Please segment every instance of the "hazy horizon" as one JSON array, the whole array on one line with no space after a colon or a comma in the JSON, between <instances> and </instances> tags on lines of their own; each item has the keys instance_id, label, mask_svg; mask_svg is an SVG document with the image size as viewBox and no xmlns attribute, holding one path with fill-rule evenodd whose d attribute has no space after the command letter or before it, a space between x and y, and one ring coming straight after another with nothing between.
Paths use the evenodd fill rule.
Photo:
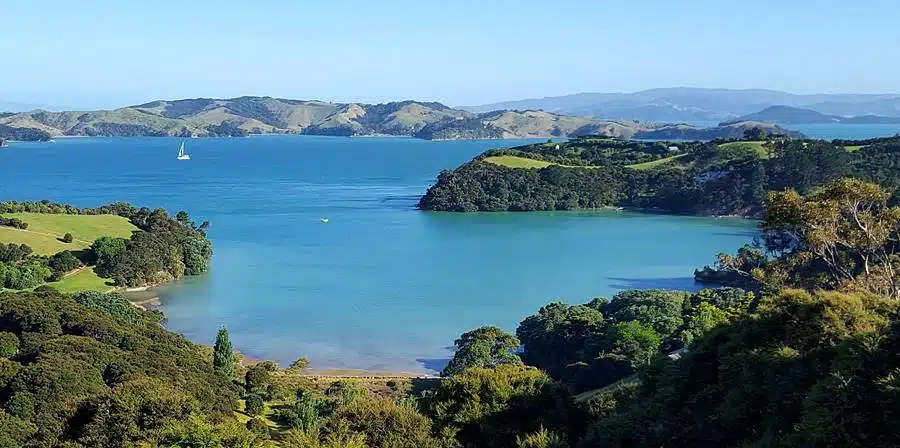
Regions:
<instances>
[{"instance_id":1,"label":"hazy horizon","mask_svg":"<svg viewBox=\"0 0 900 448\"><path fill-rule=\"evenodd\" d=\"M112 105L108 107L89 108L50 104L39 104L20 101L9 101L5 98L0 98L0 112L8 111L27 111L37 109L53 111L71 110L102 110L136 106L157 101L171 101L197 99L213 99L224 100L245 97L269 97L281 99L311 101L320 101L338 103L346 103L375 104L407 101L430 102L436 102L456 108L474 107L502 103L581 95L606 94L633 94L649 90L664 89L698 89L735 91L762 90L775 91L797 95L869 95L900 96L900 93L890 92L874 92L870 93L848 92L835 93L831 92L808 92L800 93L774 89L762 88L748 88L738 89L718 87L674 86L670 87L653 87L636 91L620 92L583 92L565 93L558 95L540 95L518 98L511 98L503 100L477 104L452 104L448 102L439 100L425 100L417 98L388 98L375 101L355 100L351 99L339 101L322 98L295 98L272 95L240 95L228 97L220 97L192 96L176 98L155 98L133 103ZM4 106L22 106L4 110Z\"/></svg>"}]
</instances>

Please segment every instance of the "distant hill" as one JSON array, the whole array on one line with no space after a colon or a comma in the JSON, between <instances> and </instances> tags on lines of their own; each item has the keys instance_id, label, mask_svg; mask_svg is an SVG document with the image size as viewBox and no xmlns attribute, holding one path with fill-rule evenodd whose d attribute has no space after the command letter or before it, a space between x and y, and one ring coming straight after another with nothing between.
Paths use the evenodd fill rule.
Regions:
<instances>
[{"instance_id":1,"label":"distant hill","mask_svg":"<svg viewBox=\"0 0 900 448\"><path fill-rule=\"evenodd\" d=\"M782 125L797 124L838 123L864 124L879 123L900 123L900 117L890 117L870 115L846 117L825 114L809 109L798 108L789 106L777 105L779 106L771 106L755 113L742 116L734 121L757 121ZM723 123L724 126L730 123Z\"/></svg>"},{"instance_id":2,"label":"distant hill","mask_svg":"<svg viewBox=\"0 0 900 448\"><path fill-rule=\"evenodd\" d=\"M157 101L113 110L50 112L41 110L12 114L0 114L0 136L15 139L22 135L38 136L30 139L47 139L52 135L95 136L241 136L253 133L285 133L340 136L391 135L433 139L538 138L601 135L616 137L656 138L656 133L663 132L671 138L697 139L731 137L733 128L707 129L685 125L666 125L631 121L599 120L591 117L564 115L541 111L517 111L505 110L475 113L452 108L439 103L408 101L379 104L349 104L261 97L242 97L230 99L190 99L170 101Z\"/></svg>"},{"instance_id":3,"label":"distant hill","mask_svg":"<svg viewBox=\"0 0 900 448\"><path fill-rule=\"evenodd\" d=\"M888 117L900 117L900 94L820 94L800 95L766 89L745 89L661 88L629 93L586 93L497 103L461 108L473 112L483 112L499 109L521 110L526 109L542 110L560 114L589 116L602 119L621 120L661 121L665 122L730 121L775 105L782 105L809 109L824 114L843 116L874 115Z\"/></svg>"},{"instance_id":4,"label":"distant hill","mask_svg":"<svg viewBox=\"0 0 900 448\"><path fill-rule=\"evenodd\" d=\"M0 113L5 112L23 112L36 109L57 110L62 110L62 108L55 106L40 104L35 104L0 100Z\"/></svg>"}]
</instances>

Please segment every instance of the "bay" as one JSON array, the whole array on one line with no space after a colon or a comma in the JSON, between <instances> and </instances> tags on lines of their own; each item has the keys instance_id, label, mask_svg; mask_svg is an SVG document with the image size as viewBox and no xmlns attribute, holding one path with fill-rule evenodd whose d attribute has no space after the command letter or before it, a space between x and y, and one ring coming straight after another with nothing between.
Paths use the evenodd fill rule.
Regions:
<instances>
[{"instance_id":1,"label":"bay","mask_svg":"<svg viewBox=\"0 0 900 448\"><path fill-rule=\"evenodd\" d=\"M554 299L578 304L630 288L694 289L692 269L710 263L717 252L734 250L753 236L753 224L742 220L694 218L611 212L455 214L421 212L414 208L419 197L442 169L453 168L488 148L523 143L519 141L459 141L435 142L398 138L345 138L298 136L256 136L244 139L192 139L185 142L192 161L175 160L180 140L163 138L59 138L56 143L20 143L0 152L0 199L51 200L87 207L117 201L190 212L196 220L209 220L215 253L210 273L176 282L159 290L168 328L200 343L211 343L219 326L228 326L235 347L247 355L286 363L305 355L315 368L346 368L433 373L451 353L449 347L460 332L490 323L512 332L520 320Z\"/></svg>"}]
</instances>

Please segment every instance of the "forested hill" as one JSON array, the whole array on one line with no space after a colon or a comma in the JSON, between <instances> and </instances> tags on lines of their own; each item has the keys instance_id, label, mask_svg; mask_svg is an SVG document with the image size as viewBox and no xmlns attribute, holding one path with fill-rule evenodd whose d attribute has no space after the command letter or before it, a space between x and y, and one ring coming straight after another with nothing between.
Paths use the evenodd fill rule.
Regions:
<instances>
[{"instance_id":1,"label":"forested hill","mask_svg":"<svg viewBox=\"0 0 900 448\"><path fill-rule=\"evenodd\" d=\"M600 134L615 137L701 139L738 137L748 125L739 123L709 129L686 125L672 125L606 120L580 116L561 115L542 111L518 111L506 110L481 113L473 113L451 108L440 103L408 101L379 104L350 104L282 99L266 97L241 97L230 99L192 99L154 102L112 110L55 112L37 111L14 114L0 114L0 137L15 140L47 140L52 135L95 136L243 136L254 133L285 133L339 136L391 135L435 139L537 138ZM787 132L770 125L766 125L779 134Z\"/></svg>"},{"instance_id":2,"label":"forested hill","mask_svg":"<svg viewBox=\"0 0 900 448\"><path fill-rule=\"evenodd\" d=\"M441 172L436 182L420 200L419 207L426 210L467 212L472 211L517 211L591 209L606 207L627 207L682 214L758 216L768 192L792 187L803 194L812 188L843 176L853 176L879 183L893 193L900 189L900 137L855 141L828 141L764 137L762 132L748 132L747 139L730 141L694 142L652 142L590 137L574 139L564 143L537 144L489 151L454 170Z\"/></svg>"}]
</instances>

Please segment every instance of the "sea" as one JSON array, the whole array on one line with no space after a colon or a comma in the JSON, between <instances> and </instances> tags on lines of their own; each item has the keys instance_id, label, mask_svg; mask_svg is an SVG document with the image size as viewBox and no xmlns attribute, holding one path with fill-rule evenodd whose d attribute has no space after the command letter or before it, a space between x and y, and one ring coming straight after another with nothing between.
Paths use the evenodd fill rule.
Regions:
<instances>
[{"instance_id":1,"label":"sea","mask_svg":"<svg viewBox=\"0 0 900 448\"><path fill-rule=\"evenodd\" d=\"M212 344L219 327L227 326L234 346L249 357L274 360L285 365L302 356L310 359L312 368L423 373L437 373L452 354L453 341L463 332L486 324L513 332L520 321L549 302L583 303L631 288L698 289L692 278L694 269L713 262L716 253L734 250L754 237L755 223L747 220L665 216L612 211L460 214L418 211L415 204L442 169L451 169L490 148L521 144L529 141L425 141L407 138L353 138L302 136L257 136L237 139L186 139L190 161L175 160L181 140L166 138L57 138L55 143L15 143L0 151L0 199L49 200L88 207L123 200L136 205L188 211L197 222L208 220L215 253L208 274L178 281L158 290L166 327L196 342ZM823 131L823 138L846 138L848 130ZM878 136L868 131L854 138Z\"/></svg>"}]
</instances>

